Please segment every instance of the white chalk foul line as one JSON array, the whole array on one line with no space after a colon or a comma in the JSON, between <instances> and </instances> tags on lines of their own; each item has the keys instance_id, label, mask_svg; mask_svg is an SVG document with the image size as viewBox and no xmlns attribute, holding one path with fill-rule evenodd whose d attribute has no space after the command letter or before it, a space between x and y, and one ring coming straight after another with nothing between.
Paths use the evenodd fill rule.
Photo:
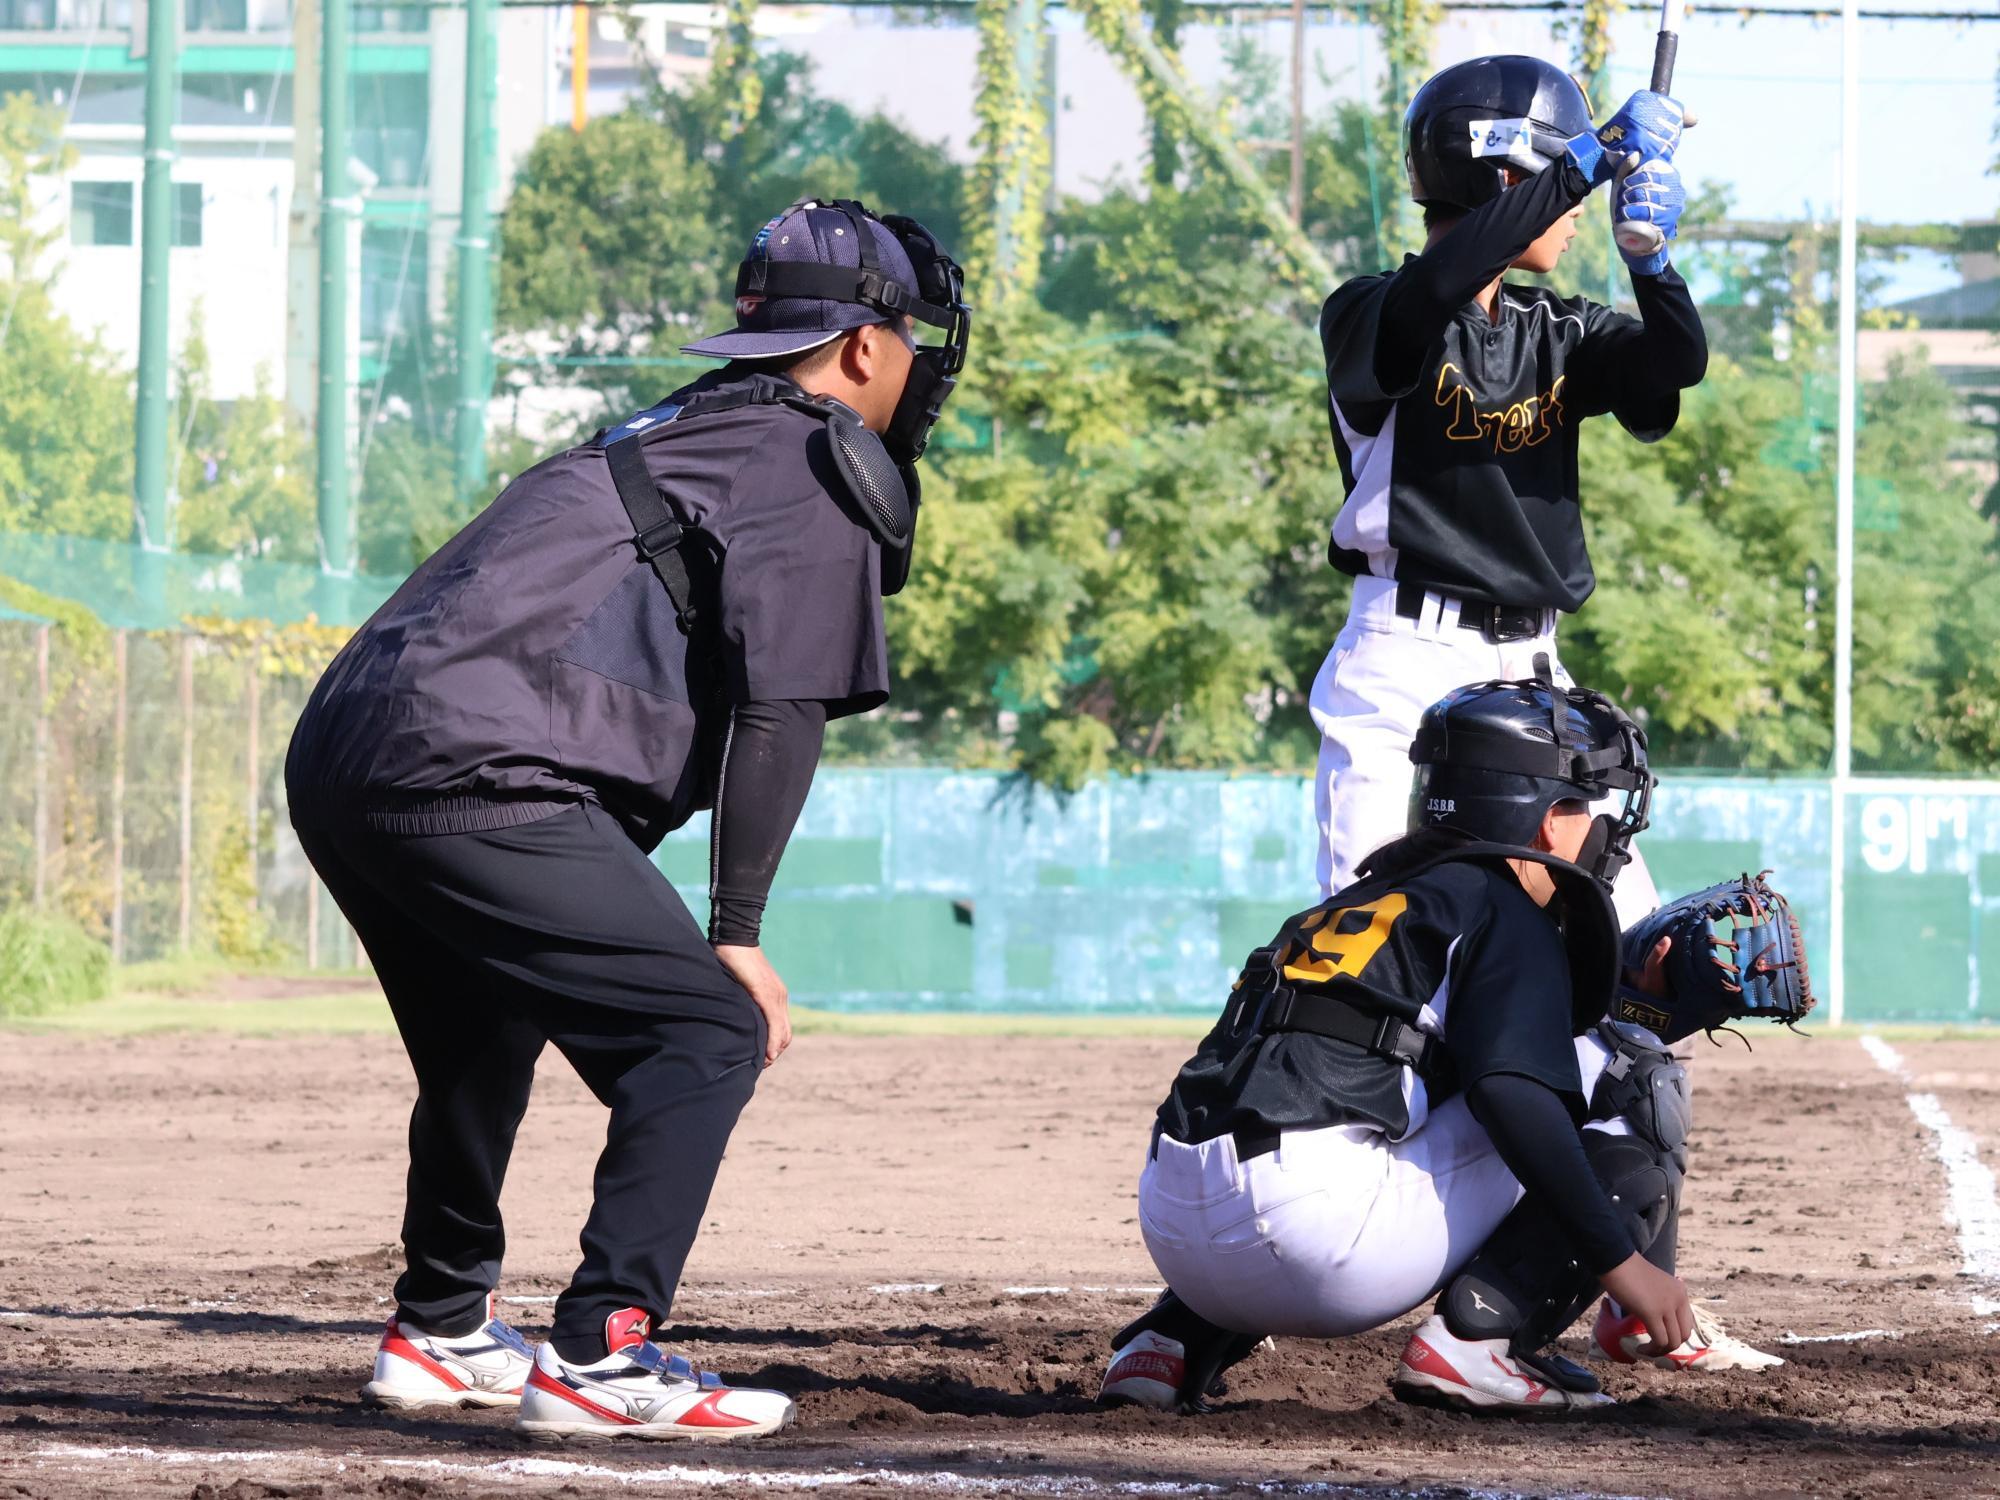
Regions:
<instances>
[{"instance_id":1,"label":"white chalk foul line","mask_svg":"<svg viewBox=\"0 0 2000 1500\"><path fill-rule=\"evenodd\" d=\"M128 1461L163 1467L285 1465L323 1470L345 1470L349 1461L380 1463L384 1468L444 1477L491 1481L596 1480L628 1487L680 1486L737 1492L771 1489L833 1489L860 1486L949 1494L1024 1494L1062 1496L1104 1493L1128 1496L1188 1497L1220 1493L1219 1485L1179 1481L1106 1481L1071 1475L983 1476L946 1470L908 1471L886 1469L760 1470L674 1464L636 1469L550 1458L526 1457L479 1463L386 1457L371 1460L354 1455L341 1461L325 1455L292 1452L177 1450L128 1445L101 1447L72 1444L45 1444L31 1452L36 1459L77 1463ZM1317 1485L1292 1490L1281 1486L1272 1493L1322 1493Z\"/></svg>"},{"instance_id":2,"label":"white chalk foul line","mask_svg":"<svg viewBox=\"0 0 2000 1500\"><path fill-rule=\"evenodd\" d=\"M1876 1340L1880 1339L1899 1340L1904 1336L1900 1331L1884 1329L1869 1329L1857 1331L1820 1335L1801 1336L1788 1331L1780 1336L1779 1342L1788 1345L1800 1345L1824 1343L1843 1343Z\"/></svg>"},{"instance_id":3,"label":"white chalk foul line","mask_svg":"<svg viewBox=\"0 0 2000 1500\"><path fill-rule=\"evenodd\" d=\"M1929 1132L1947 1175L1946 1222L1956 1230L1962 1266L1961 1273L1979 1284L1970 1301L1976 1316L1990 1317L2000 1312L2000 1200L1993 1173L1980 1158L1976 1137L1953 1123L1934 1094L1916 1092L1913 1086L1904 1096L1913 1116ZM1859 1043L1877 1065L1906 1085L1915 1084L1899 1052L1874 1034L1863 1034Z\"/></svg>"},{"instance_id":4,"label":"white chalk foul line","mask_svg":"<svg viewBox=\"0 0 2000 1500\"><path fill-rule=\"evenodd\" d=\"M46 1444L31 1450L31 1458L76 1464L125 1460L159 1466L285 1465L334 1473L348 1472L351 1464L379 1463L383 1468L486 1481L599 1480L629 1488L679 1486L738 1492L768 1489L833 1489L865 1486L914 1492L977 1495L1188 1497L1221 1494L1226 1486L1201 1481L1111 1481L1076 1475L976 1475L947 1470L842 1469L762 1470L683 1465L630 1469L558 1459L522 1457L481 1464L432 1459L373 1458L351 1453L345 1457L297 1452L171 1450L132 1445L101 1447L72 1444ZM1259 1495L1380 1499L1384 1490L1332 1481L1271 1481L1254 1484ZM1514 1491L1451 1488L1449 1492L1473 1500L1525 1500ZM1634 1500L1564 1490L1566 1500ZM1425 1487L1403 1492L1413 1500L1437 1493Z\"/></svg>"}]
</instances>

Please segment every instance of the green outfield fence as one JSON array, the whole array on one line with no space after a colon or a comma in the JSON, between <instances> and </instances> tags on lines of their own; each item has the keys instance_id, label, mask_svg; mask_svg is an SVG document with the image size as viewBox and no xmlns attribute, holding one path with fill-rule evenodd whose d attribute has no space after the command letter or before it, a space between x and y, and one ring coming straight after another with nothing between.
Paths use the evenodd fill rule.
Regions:
<instances>
[{"instance_id":1,"label":"green outfield fence","mask_svg":"<svg viewBox=\"0 0 2000 1500\"><path fill-rule=\"evenodd\" d=\"M840 1009L1203 1013L1217 1005L1243 955L1314 896L1312 787L1301 775L1173 773L1105 780L1064 799L993 772L830 768L821 772L780 871L765 930L770 951L801 1003ZM174 631L104 626L96 634L13 603L0 618L0 688L13 709L0 726L0 906L37 903L75 915L131 961L192 949L239 958L343 966L361 961L352 936L304 862L285 816L281 761L294 718L335 637L314 627L230 624L227 591L208 593L198 627ZM2000 1016L2000 783L1858 778L1848 792L1846 1019L1977 1023ZM1742 870L1771 869L1802 912L1815 965L1826 964L1832 798L1826 780L1666 773L1644 849L1663 892L1677 893ZM703 916L708 844L704 817L663 844L657 861Z\"/></svg>"}]
</instances>

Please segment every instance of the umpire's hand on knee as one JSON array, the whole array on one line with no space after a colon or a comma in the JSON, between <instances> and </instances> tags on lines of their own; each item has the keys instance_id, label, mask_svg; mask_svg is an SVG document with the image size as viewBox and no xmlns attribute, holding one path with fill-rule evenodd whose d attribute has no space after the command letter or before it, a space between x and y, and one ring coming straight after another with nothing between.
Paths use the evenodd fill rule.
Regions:
<instances>
[{"instance_id":1,"label":"umpire's hand on knee","mask_svg":"<svg viewBox=\"0 0 2000 1500\"><path fill-rule=\"evenodd\" d=\"M773 1065L789 1045L792 1033L788 1010L788 989L759 947L719 944L713 949L724 967L749 995L762 1013L767 1025L766 1066Z\"/></svg>"},{"instance_id":2,"label":"umpire's hand on knee","mask_svg":"<svg viewBox=\"0 0 2000 1500\"><path fill-rule=\"evenodd\" d=\"M1637 1252L1599 1278L1601 1284L1627 1313L1641 1318L1651 1343L1637 1350L1641 1355L1651 1357L1664 1355L1686 1343L1695 1331L1693 1310L1686 1290L1680 1279L1654 1266Z\"/></svg>"}]
</instances>

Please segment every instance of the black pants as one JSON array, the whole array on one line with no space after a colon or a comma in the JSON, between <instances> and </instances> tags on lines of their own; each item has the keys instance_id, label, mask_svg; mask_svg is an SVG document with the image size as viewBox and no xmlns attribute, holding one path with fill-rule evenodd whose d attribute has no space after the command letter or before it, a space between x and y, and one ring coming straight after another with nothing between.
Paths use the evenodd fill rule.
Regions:
<instances>
[{"instance_id":1,"label":"black pants","mask_svg":"<svg viewBox=\"0 0 2000 1500\"><path fill-rule=\"evenodd\" d=\"M731 1131L756 1084L766 1038L761 1013L720 964L673 887L604 813L582 805L532 824L491 832L415 837L348 829L301 829L303 849L357 932L375 967L417 1075L403 1235L408 1267L395 1288L400 1313L427 1330L454 1334L479 1326L487 1293L497 1284L505 1242L498 1199L537 1058L552 1041L610 1112L608 1139L596 1166L593 1209L581 1233L582 1262L556 1307L552 1337L566 1359L602 1358L606 1314L635 1306L664 1323Z\"/></svg>"}]
</instances>

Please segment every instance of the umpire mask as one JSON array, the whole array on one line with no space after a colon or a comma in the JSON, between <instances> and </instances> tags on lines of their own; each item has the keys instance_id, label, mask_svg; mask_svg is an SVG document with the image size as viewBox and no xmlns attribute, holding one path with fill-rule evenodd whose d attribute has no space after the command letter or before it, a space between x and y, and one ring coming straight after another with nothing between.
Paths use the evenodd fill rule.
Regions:
<instances>
[{"instance_id":1,"label":"umpire mask","mask_svg":"<svg viewBox=\"0 0 2000 1500\"><path fill-rule=\"evenodd\" d=\"M963 299L963 272L922 225L904 215L889 215L880 221L898 238L916 274L919 295L906 309L913 320L944 331L942 343L918 343L902 395L883 438L886 448L899 465L913 466L924 453L930 434L964 364L969 335L970 309Z\"/></svg>"},{"instance_id":2,"label":"umpire mask","mask_svg":"<svg viewBox=\"0 0 2000 1500\"><path fill-rule=\"evenodd\" d=\"M920 223L903 215L876 216L857 200L804 199L765 225L739 269L736 290L739 323L752 328L802 311L814 327L853 327L858 322L908 320L941 331L941 342L916 344L903 392L880 438L853 422L840 422L833 434L836 456L865 517L881 542L882 594L893 595L906 584L912 564L920 486L915 467L965 360L971 312L963 299L963 272ZM788 258L782 253L790 238L771 244L777 226L816 212L836 212L847 221L833 233L854 250L839 252L837 260ZM731 354L726 336L689 347L690 352Z\"/></svg>"}]
</instances>

